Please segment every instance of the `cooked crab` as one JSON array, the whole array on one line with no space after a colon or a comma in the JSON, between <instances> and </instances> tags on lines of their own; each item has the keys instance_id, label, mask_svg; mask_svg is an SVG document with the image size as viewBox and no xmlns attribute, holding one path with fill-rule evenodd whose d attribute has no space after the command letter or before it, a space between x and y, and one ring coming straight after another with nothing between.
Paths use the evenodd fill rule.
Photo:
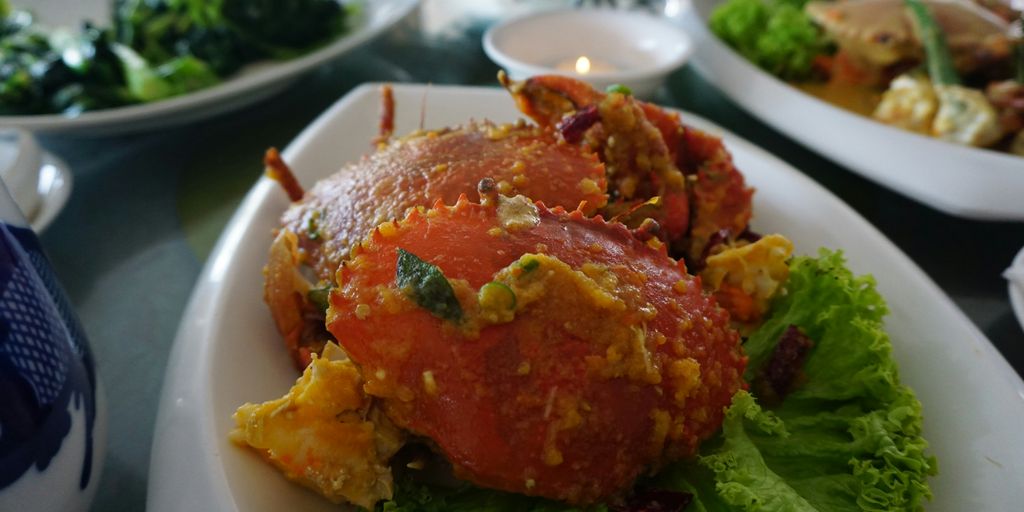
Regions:
<instances>
[{"instance_id":1,"label":"cooked crab","mask_svg":"<svg viewBox=\"0 0 1024 512\"><path fill-rule=\"evenodd\" d=\"M504 81L519 106L540 125L477 123L390 140L392 104L386 91L378 150L305 192L275 151L267 154L268 173L278 179L295 203L284 215L266 270L265 298L299 366L310 365L290 393L280 400L239 408L234 440L253 446L292 478L332 498L368 506L391 495L391 476L385 464L407 434L445 456L459 477L482 486L584 504L616 498L641 474L695 453L699 443L720 428L723 409L741 386L746 361L728 312L715 299L735 310L737 322L755 321L785 275L778 269L789 253L788 240L766 237L757 243L747 229L752 193L718 138L682 124L678 116L619 91L604 94L569 78L540 77L522 82ZM355 444L320 435L332 427L361 434ZM460 195L474 178L482 200L478 205ZM704 269L708 287L687 271ZM698 266L669 258L668 247ZM328 399L322 406L307 399L314 395Z\"/></svg>"},{"instance_id":2,"label":"cooked crab","mask_svg":"<svg viewBox=\"0 0 1024 512\"><path fill-rule=\"evenodd\" d=\"M265 296L279 329L300 368L308 364L310 354L319 352L331 337L323 328L326 293L334 284L334 274L353 244L381 222L402 217L410 207L428 206L437 200L452 202L464 193L473 193L479 180L492 177L503 194L524 194L553 206L562 205L592 214L606 203L604 166L592 152L582 147L558 143L549 131L522 123L499 125L485 122L453 128L418 132L390 142L382 142L376 151L318 183L307 192L292 193L295 203L284 213L265 273ZM273 151L267 155L268 167L281 176L292 176ZM312 279L300 271L309 268ZM283 185L295 181L284 178Z\"/></svg>"},{"instance_id":3,"label":"cooked crab","mask_svg":"<svg viewBox=\"0 0 1024 512\"><path fill-rule=\"evenodd\" d=\"M517 83L502 79L523 111L540 125L472 123L462 127L420 132L390 141L390 113L383 116L379 149L304 192L274 151L268 153L267 164L295 202L283 216L265 273L265 298L297 366L304 367L332 336L322 327L327 293L335 285L334 272L347 257L352 244L380 222L403 216L408 209L430 205L437 200L452 202L462 193L472 193L477 182L490 177L501 195L521 194L549 205L578 209L585 215L599 214L643 230L645 236L660 236L681 256L698 258L711 235L725 229L735 237L744 232L750 217L751 191L718 138L681 124L679 116L621 93L604 94L579 81L548 75ZM393 104L385 93L385 113L393 112Z\"/></svg>"},{"instance_id":4,"label":"cooked crab","mask_svg":"<svg viewBox=\"0 0 1024 512\"><path fill-rule=\"evenodd\" d=\"M339 287L331 293L328 326L367 378L366 388L396 425L431 440L453 465L457 476L483 486L584 504L603 500L625 490L640 474L672 460L693 455L699 443L719 429L724 408L742 384L744 361L737 333L728 327L728 314L701 290L700 281L667 256L664 246L654 238L642 243L620 224L535 204L520 196L506 198L484 189L482 205L462 198L451 208L440 203L428 211L413 210L403 221L383 224L345 260L338 274Z\"/></svg>"}]
</instances>

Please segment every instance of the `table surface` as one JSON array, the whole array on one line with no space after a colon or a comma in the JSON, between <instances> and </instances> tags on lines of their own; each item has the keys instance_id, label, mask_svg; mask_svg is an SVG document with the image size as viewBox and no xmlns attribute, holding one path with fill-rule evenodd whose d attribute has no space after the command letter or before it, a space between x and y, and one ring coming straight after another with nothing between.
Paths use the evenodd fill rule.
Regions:
<instances>
[{"instance_id":1,"label":"table surface","mask_svg":"<svg viewBox=\"0 0 1024 512\"><path fill-rule=\"evenodd\" d=\"M93 510L135 511L144 509L150 448L164 369L176 329L194 283L216 239L245 193L262 174L261 156L266 146L285 146L322 111L356 85L368 81L403 81L495 85L496 68L484 55L479 40L488 18L451 15L441 3L427 1L416 18L388 32L383 38L319 70L286 91L258 105L200 123L135 135L95 139L43 138L43 145L66 160L74 173L74 192L65 210L41 238L89 334L108 397L110 427L106 462ZM992 341L1018 372L1024 373L1024 333L1013 315L1001 274L1024 243L1024 223L977 222L951 217L869 182L792 141L741 110L689 67L673 74L655 101L697 113L771 151L831 190L882 231L926 271Z\"/></svg>"}]
</instances>

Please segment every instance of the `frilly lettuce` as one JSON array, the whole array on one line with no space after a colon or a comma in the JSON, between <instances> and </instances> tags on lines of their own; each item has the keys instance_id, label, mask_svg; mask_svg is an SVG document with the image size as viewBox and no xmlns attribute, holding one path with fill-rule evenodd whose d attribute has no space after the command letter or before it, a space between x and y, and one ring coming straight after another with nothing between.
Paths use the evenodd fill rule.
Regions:
<instances>
[{"instance_id":1,"label":"frilly lettuce","mask_svg":"<svg viewBox=\"0 0 1024 512\"><path fill-rule=\"evenodd\" d=\"M781 78L788 80L799 80L809 78L815 57L829 52L829 45L821 30L816 27L802 10L805 0L729 0L718 5L711 14L708 23L711 30L719 37L756 65Z\"/></svg>"},{"instance_id":2,"label":"frilly lettuce","mask_svg":"<svg viewBox=\"0 0 1024 512\"><path fill-rule=\"evenodd\" d=\"M927 443L922 437L922 407L908 387L901 385L888 337L881 324L887 309L870 276L856 277L845 267L841 254L823 251L819 258L798 258L793 261L786 294L775 303L770 317L745 345L750 359L747 376L749 381L769 357L780 335L790 324L800 327L816 344L804 366L806 383L790 394L780 406L765 412L746 391L738 393L727 413L721 440L707 447L699 462L704 472L676 473L676 486L681 480L714 481L715 497L699 492L699 501L730 506L727 510L791 511L806 510L919 510L931 495L926 478L936 473L936 460L926 454Z\"/></svg>"}]
</instances>

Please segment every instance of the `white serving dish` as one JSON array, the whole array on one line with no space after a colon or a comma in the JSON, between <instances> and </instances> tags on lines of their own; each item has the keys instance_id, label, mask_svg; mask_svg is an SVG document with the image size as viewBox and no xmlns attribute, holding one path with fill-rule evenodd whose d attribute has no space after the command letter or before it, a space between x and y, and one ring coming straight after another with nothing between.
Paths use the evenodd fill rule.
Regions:
<instances>
[{"instance_id":1,"label":"white serving dish","mask_svg":"<svg viewBox=\"0 0 1024 512\"><path fill-rule=\"evenodd\" d=\"M1024 440L1019 433L1024 421L1024 383L985 337L911 260L857 213L825 189L774 156L703 119L684 113L684 121L722 136L750 183L756 188L754 228L760 232L783 232L795 242L798 253L812 254L821 246L844 249L855 272L873 272L893 311L887 321L904 382L914 387L924 406L926 435L940 461L940 475L931 481L936 496L930 511L1014 510L1024 499ZM277 184L264 177L252 188L222 235L198 281L179 328L168 365L154 439L148 498L149 512L193 511L332 511L338 508L311 492L290 483L252 452L232 445L227 438L235 408L246 401L262 401L282 396L298 376L262 300L262 273L274 226L289 203ZM355 89L322 115L288 146L283 155L306 187L365 153L375 135L379 105L377 86L370 84ZM409 132L420 125L421 103L428 128L453 125L471 118L510 121L520 117L508 95L498 89L444 86L400 85L395 87L397 133Z\"/></svg>"},{"instance_id":2,"label":"white serving dish","mask_svg":"<svg viewBox=\"0 0 1024 512\"><path fill-rule=\"evenodd\" d=\"M643 12L611 9L558 9L530 13L506 20L493 26L484 33L483 42L485 53L515 80L521 80L533 75L556 74L572 76L588 82L602 90L610 85L619 84L629 87L640 98L650 98L664 82L668 74L682 66L694 49L689 37L677 27L663 19ZM559 69L558 64L571 64L584 55L596 63L590 73L580 74L571 69ZM607 70L597 69L597 62L612 67Z\"/></svg>"},{"instance_id":3,"label":"white serving dish","mask_svg":"<svg viewBox=\"0 0 1024 512\"><path fill-rule=\"evenodd\" d=\"M843 110L805 93L754 66L711 33L705 21L719 0L692 0L692 6L684 5L670 13L695 39L694 64L699 72L740 106L781 132L853 171L884 186L951 215L980 220L1007 220L1024 221L1024 158L989 150L961 146L901 130Z\"/></svg>"},{"instance_id":4,"label":"white serving dish","mask_svg":"<svg viewBox=\"0 0 1024 512\"><path fill-rule=\"evenodd\" d=\"M1022 328L1024 328L1024 247L1018 253L1004 275L1008 281L1008 292L1012 308Z\"/></svg>"},{"instance_id":5,"label":"white serving dish","mask_svg":"<svg viewBox=\"0 0 1024 512\"><path fill-rule=\"evenodd\" d=\"M419 0L351 0L344 3L357 5L358 11L351 21L350 28L334 41L310 53L288 60L258 62L250 65L216 85L184 95L155 102L87 112L72 118L59 114L10 116L0 116L0 127L17 127L37 133L60 133L91 136L135 132L192 122L243 107L268 97L284 89L305 73L358 47L402 19L418 5ZM61 0L30 0L23 3L16 2L16 7L37 10L42 22L54 26L73 25L82 20L91 19L105 25L110 23L109 0L80 0L71 8Z\"/></svg>"}]
</instances>

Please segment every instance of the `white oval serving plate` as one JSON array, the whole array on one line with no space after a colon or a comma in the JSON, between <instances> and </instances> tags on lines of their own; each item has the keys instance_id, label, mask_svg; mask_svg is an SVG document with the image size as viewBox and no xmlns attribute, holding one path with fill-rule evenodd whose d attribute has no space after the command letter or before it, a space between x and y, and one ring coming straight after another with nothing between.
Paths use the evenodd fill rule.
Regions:
<instances>
[{"instance_id":1,"label":"white oval serving plate","mask_svg":"<svg viewBox=\"0 0 1024 512\"><path fill-rule=\"evenodd\" d=\"M710 32L705 22L719 0L692 0L692 4L669 13L694 37L696 50L692 61L699 72L745 110L804 145L865 177L911 198L952 215L981 220L1009 220L1024 221L1024 158L989 150L961 146L901 130L846 111L805 93L756 67L734 51Z\"/></svg>"},{"instance_id":2,"label":"white oval serving plate","mask_svg":"<svg viewBox=\"0 0 1024 512\"><path fill-rule=\"evenodd\" d=\"M783 232L795 242L798 253L814 254L819 246L844 249L855 272L874 274L893 311L887 321L903 380L915 389L924 406L926 435L940 462L940 475L932 480L935 497L929 511L1014 510L1024 499L1024 441L1019 432L1024 422L1024 383L984 336L913 262L847 205L807 177L765 151L700 118L683 113L685 121L722 136L750 183L756 187L754 228L759 232ZM262 272L274 228L288 201L276 183L264 178L253 187L223 233L197 283L181 323L167 369L154 440L147 509L154 512L205 510L220 511L337 510L336 506L287 480L252 452L232 445L227 438L235 408L244 402L281 397L298 376L262 300ZM363 85L342 98L290 144L283 154L306 187L367 152L376 133L379 100L376 85ZM511 99L500 89L443 86L399 85L395 87L397 134L417 128L423 100L427 128L459 124L471 118L510 121L519 117Z\"/></svg>"},{"instance_id":3,"label":"white oval serving plate","mask_svg":"<svg viewBox=\"0 0 1024 512\"><path fill-rule=\"evenodd\" d=\"M1024 248L1022 248L1015 257L1005 275L1008 280L1008 292L1012 308L1021 327L1024 328L1024 276ZM1013 277L1009 275L1012 271L1015 275Z\"/></svg>"},{"instance_id":4,"label":"white oval serving plate","mask_svg":"<svg viewBox=\"0 0 1024 512\"><path fill-rule=\"evenodd\" d=\"M249 65L220 83L188 94L155 102L87 112L71 117L58 114L13 116L0 116L0 127L17 127L36 133L63 133L88 136L127 133L187 123L237 109L264 99L282 90L303 74L350 51L371 39L402 19L418 5L419 0L355 0L344 3L356 5L357 9L350 22L349 28L335 40L309 53L289 60L257 62ZM33 0L16 6L31 9L35 6L41 13L40 18L45 23L72 23L73 17L66 12L78 12L78 19L102 19L104 24L109 23L109 8L104 9L98 0L84 0L69 10L65 4L54 5L55 0Z\"/></svg>"}]
</instances>

